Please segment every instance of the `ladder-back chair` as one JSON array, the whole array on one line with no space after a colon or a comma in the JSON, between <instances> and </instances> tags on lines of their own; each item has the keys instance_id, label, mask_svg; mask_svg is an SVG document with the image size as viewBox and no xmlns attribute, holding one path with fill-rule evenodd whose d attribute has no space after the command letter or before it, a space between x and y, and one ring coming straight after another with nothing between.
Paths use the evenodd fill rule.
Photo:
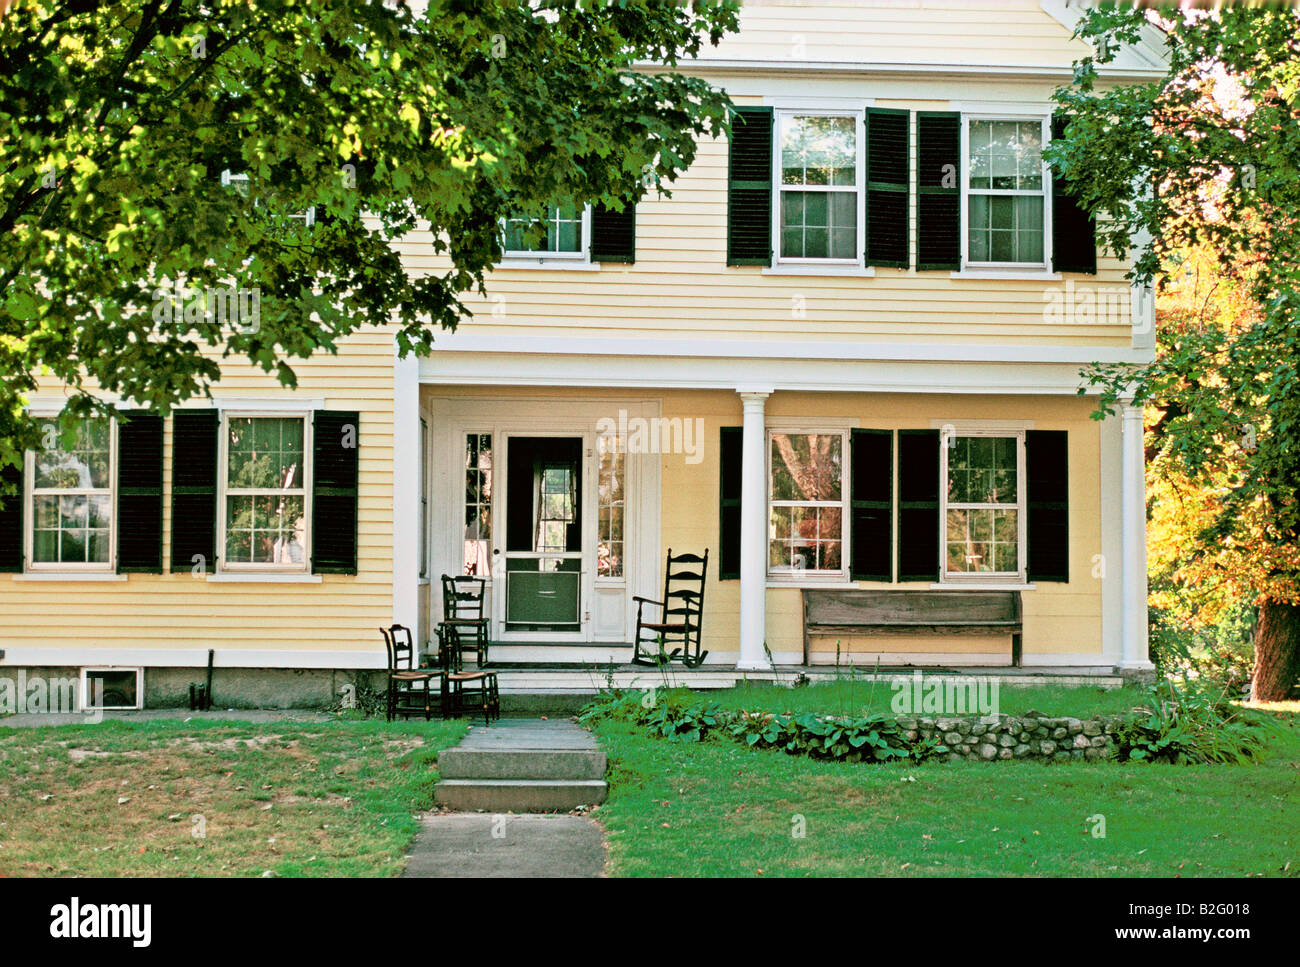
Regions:
<instances>
[{"instance_id":1,"label":"ladder-back chair","mask_svg":"<svg viewBox=\"0 0 1300 967\"><path fill-rule=\"evenodd\" d=\"M670 548L667 554L663 598L658 600L637 596L633 599L638 605L633 664L658 665L678 658L688 667L697 667L703 663L708 651L701 651L701 631L705 583L707 572L708 550L701 556L688 553L675 555ZM658 622L649 621L645 612L646 605L657 606L659 610Z\"/></svg>"}]
</instances>

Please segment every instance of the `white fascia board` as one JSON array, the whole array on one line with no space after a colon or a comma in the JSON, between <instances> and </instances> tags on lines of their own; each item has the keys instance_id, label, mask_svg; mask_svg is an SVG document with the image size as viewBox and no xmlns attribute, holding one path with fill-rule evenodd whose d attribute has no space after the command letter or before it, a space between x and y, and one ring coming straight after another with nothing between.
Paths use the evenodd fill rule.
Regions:
<instances>
[{"instance_id":1,"label":"white fascia board","mask_svg":"<svg viewBox=\"0 0 1300 967\"><path fill-rule=\"evenodd\" d=\"M721 59L682 59L677 70L697 75L724 74L763 74L786 75L793 73L826 76L916 77L920 75L969 78L972 74L988 78L1019 78L1057 80L1067 80L1073 76L1073 65L1053 64L1004 65L987 63L894 62L857 62ZM1112 65L1099 65L1098 72L1103 79L1116 81L1146 80L1163 76L1165 68L1150 66L1119 67ZM635 69L647 72L666 70L663 65L645 63L635 65Z\"/></svg>"},{"instance_id":2,"label":"white fascia board","mask_svg":"<svg viewBox=\"0 0 1300 967\"><path fill-rule=\"evenodd\" d=\"M4 659L0 663L0 676L7 667L88 667L206 668L208 645L185 648L121 647L113 646L81 647L20 645L4 648ZM214 668L265 668L354 670L387 668L387 655L379 648L369 650L291 649L272 650L264 649L222 648L214 648Z\"/></svg>"}]
</instances>

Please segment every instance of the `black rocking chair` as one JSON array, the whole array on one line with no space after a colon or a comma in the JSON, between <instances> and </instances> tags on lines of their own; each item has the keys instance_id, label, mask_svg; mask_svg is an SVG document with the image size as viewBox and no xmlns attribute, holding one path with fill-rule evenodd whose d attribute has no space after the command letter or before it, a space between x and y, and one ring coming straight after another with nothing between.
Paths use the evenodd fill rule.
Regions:
<instances>
[{"instance_id":1,"label":"black rocking chair","mask_svg":"<svg viewBox=\"0 0 1300 967\"><path fill-rule=\"evenodd\" d=\"M474 650L479 668L487 665L489 643L488 639L489 619L484 613L486 580L480 577L464 576L453 577L442 574L443 623L455 626L458 633L454 642L459 647Z\"/></svg>"},{"instance_id":2,"label":"black rocking chair","mask_svg":"<svg viewBox=\"0 0 1300 967\"><path fill-rule=\"evenodd\" d=\"M423 714L426 720L431 718L436 697L440 706L445 705L445 675L441 669L416 667L413 638L409 629L399 624L387 628L380 627L385 642L388 658L388 670L386 720L391 721L397 716Z\"/></svg>"},{"instance_id":3,"label":"black rocking chair","mask_svg":"<svg viewBox=\"0 0 1300 967\"><path fill-rule=\"evenodd\" d=\"M469 711L482 712L487 725L495 718L500 719L500 702L498 681L496 671L479 669L464 671L462 660L465 647L459 638L460 633L456 622L443 622L438 625L439 657L442 667L442 700L444 716L460 716Z\"/></svg>"},{"instance_id":4,"label":"black rocking chair","mask_svg":"<svg viewBox=\"0 0 1300 967\"><path fill-rule=\"evenodd\" d=\"M708 653L700 648L705 581L707 573L708 550L701 556L687 553L674 556L670 548L667 555L663 599L659 601L638 596L633 599L638 605L636 634L632 663L643 665L660 665L678 658L688 667L695 668L702 664ZM644 609L646 605L659 606L661 620L655 624L645 619Z\"/></svg>"}]
</instances>

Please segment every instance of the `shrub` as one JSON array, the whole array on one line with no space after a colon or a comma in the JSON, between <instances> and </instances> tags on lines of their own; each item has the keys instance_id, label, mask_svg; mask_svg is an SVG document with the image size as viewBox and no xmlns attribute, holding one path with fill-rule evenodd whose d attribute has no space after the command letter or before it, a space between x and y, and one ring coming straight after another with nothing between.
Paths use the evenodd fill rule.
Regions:
<instances>
[{"instance_id":1,"label":"shrub","mask_svg":"<svg viewBox=\"0 0 1300 967\"><path fill-rule=\"evenodd\" d=\"M1186 682L1181 685L1170 679L1164 679L1147 688L1148 700L1135 716L1121 725L1117 737L1120 760L1184 763L1244 763L1257 759L1265 745L1267 727L1263 719L1232 704L1227 688L1205 682Z\"/></svg>"},{"instance_id":2,"label":"shrub","mask_svg":"<svg viewBox=\"0 0 1300 967\"><path fill-rule=\"evenodd\" d=\"M814 758L850 761L886 761L905 758L920 759L929 754L930 747L913 746L894 718L880 714L857 717L818 716L808 712L796 715L742 711L728 726L728 733L752 747L779 748L791 754L805 754Z\"/></svg>"}]
</instances>

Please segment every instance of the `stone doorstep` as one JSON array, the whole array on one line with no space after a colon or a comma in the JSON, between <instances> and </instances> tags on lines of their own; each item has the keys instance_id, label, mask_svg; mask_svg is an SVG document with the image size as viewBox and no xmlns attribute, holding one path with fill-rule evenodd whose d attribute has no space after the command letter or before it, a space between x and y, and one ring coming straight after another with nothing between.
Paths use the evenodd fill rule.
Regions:
<instances>
[{"instance_id":1,"label":"stone doorstep","mask_svg":"<svg viewBox=\"0 0 1300 967\"><path fill-rule=\"evenodd\" d=\"M601 780L519 779L443 779L434 787L437 803L445 808L462 811L519 812L568 812L580 806L593 806L604 802L608 791L607 783Z\"/></svg>"},{"instance_id":2,"label":"stone doorstep","mask_svg":"<svg viewBox=\"0 0 1300 967\"><path fill-rule=\"evenodd\" d=\"M602 780L606 770L606 754L594 749L525 749L462 745L441 751L438 760L438 772L443 779L523 779Z\"/></svg>"}]
</instances>

